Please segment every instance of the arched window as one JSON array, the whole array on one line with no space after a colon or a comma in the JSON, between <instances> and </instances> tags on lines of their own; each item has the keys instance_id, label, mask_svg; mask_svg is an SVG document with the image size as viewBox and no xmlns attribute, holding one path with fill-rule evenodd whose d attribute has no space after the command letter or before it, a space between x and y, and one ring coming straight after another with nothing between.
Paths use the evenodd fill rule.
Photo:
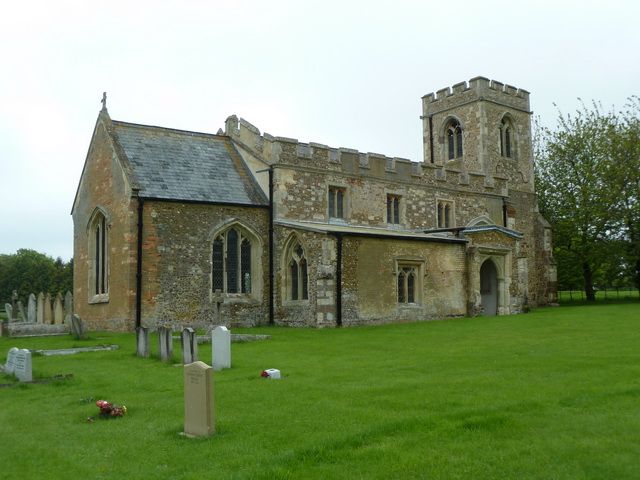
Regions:
<instances>
[{"instance_id":1,"label":"arched window","mask_svg":"<svg viewBox=\"0 0 640 480\"><path fill-rule=\"evenodd\" d=\"M308 300L308 266L304 250L296 239L291 245L288 251L287 259L286 280L287 300Z\"/></svg>"},{"instance_id":2,"label":"arched window","mask_svg":"<svg viewBox=\"0 0 640 480\"><path fill-rule=\"evenodd\" d=\"M463 150L462 129L459 122L454 119L449 122L446 127L445 132L447 140L447 151L449 160L462 157L463 155Z\"/></svg>"},{"instance_id":3,"label":"arched window","mask_svg":"<svg viewBox=\"0 0 640 480\"><path fill-rule=\"evenodd\" d=\"M501 124L499 128L500 134L500 152L501 156L509 158L513 158L513 127L509 119L505 117L502 119Z\"/></svg>"},{"instance_id":4,"label":"arched window","mask_svg":"<svg viewBox=\"0 0 640 480\"><path fill-rule=\"evenodd\" d=\"M397 296L399 304L413 304L418 303L417 298L418 270L420 269L415 265L399 265L397 280Z\"/></svg>"},{"instance_id":5,"label":"arched window","mask_svg":"<svg viewBox=\"0 0 640 480\"><path fill-rule=\"evenodd\" d=\"M90 267L89 272L90 290L94 296L107 294L109 290L109 270L108 265L109 261L108 254L108 225L107 220L104 214L101 210L96 210L89 224L89 249Z\"/></svg>"},{"instance_id":6,"label":"arched window","mask_svg":"<svg viewBox=\"0 0 640 480\"><path fill-rule=\"evenodd\" d=\"M252 290L252 240L242 231L234 226L215 236L212 247L212 288L213 292L250 294Z\"/></svg>"}]
</instances>

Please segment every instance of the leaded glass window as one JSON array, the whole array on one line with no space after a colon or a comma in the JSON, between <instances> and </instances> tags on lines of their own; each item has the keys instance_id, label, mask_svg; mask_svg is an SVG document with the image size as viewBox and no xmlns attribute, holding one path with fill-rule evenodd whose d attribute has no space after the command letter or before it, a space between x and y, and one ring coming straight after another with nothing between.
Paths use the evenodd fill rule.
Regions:
<instances>
[{"instance_id":1,"label":"leaded glass window","mask_svg":"<svg viewBox=\"0 0 640 480\"><path fill-rule=\"evenodd\" d=\"M215 236L212 247L212 290L227 293L251 293L252 277L252 241L238 229L231 228Z\"/></svg>"}]
</instances>

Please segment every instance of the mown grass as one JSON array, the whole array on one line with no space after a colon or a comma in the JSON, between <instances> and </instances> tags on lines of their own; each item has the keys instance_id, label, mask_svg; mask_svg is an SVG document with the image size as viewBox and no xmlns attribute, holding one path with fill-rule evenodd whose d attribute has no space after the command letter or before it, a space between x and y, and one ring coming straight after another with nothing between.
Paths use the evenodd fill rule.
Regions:
<instances>
[{"instance_id":1,"label":"mown grass","mask_svg":"<svg viewBox=\"0 0 640 480\"><path fill-rule=\"evenodd\" d=\"M36 377L73 372L73 379L59 383L0 388L0 471L5 478L122 478L157 479L236 478L469 478L619 479L640 477L640 304L544 308L525 315L370 327L318 330L274 328L252 329L253 333L271 333L272 340L232 345L233 368L214 374L218 433L213 438L192 440L181 437L183 414L182 368L134 356L134 335L93 333L90 340L78 342L70 338L0 339L0 356L13 346L36 349L107 343L121 344L121 350L61 357L33 357ZM98 413L93 400L101 398L128 405L126 418L88 423L86 418ZM285 376L281 382L259 378L261 369L279 367ZM210 363L211 347L200 345L200 358Z\"/></svg>"}]
</instances>

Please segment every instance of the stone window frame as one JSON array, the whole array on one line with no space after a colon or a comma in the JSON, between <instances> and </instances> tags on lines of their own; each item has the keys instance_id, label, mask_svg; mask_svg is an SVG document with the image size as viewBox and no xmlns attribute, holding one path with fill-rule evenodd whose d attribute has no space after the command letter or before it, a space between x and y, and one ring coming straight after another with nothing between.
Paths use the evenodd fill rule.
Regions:
<instances>
[{"instance_id":1,"label":"stone window frame","mask_svg":"<svg viewBox=\"0 0 640 480\"><path fill-rule=\"evenodd\" d=\"M499 153L502 158L506 158L514 160L517 159L517 141L515 123L511 115L506 112L501 118L498 128L498 137Z\"/></svg>"},{"instance_id":2,"label":"stone window frame","mask_svg":"<svg viewBox=\"0 0 640 480\"><path fill-rule=\"evenodd\" d=\"M394 288L397 307L403 308L422 307L424 299L424 280L426 268L426 262L423 258L410 256L402 256L394 259ZM408 276L400 277L406 274L411 271L414 275L413 294L413 302L409 302L410 297L409 293L410 283ZM403 288L402 293L399 287L401 279L403 280Z\"/></svg>"},{"instance_id":3,"label":"stone window frame","mask_svg":"<svg viewBox=\"0 0 640 480\"><path fill-rule=\"evenodd\" d=\"M308 305L310 293L309 290L309 259L307 254L308 250L297 234L291 234L285 244L283 251L281 285L283 304L288 305ZM298 298L293 299L293 279L291 273L291 264L292 260L296 262ZM301 267L299 259L305 260L305 266ZM302 251L302 254L296 251L297 247ZM306 298L303 296L306 291ZM294 260L297 256L298 261Z\"/></svg>"},{"instance_id":4,"label":"stone window frame","mask_svg":"<svg viewBox=\"0 0 640 480\"><path fill-rule=\"evenodd\" d=\"M346 185L334 182L332 182L327 185L326 191L327 205L327 209L326 211L328 222L342 223L346 223L350 217L349 198L349 189ZM334 214L338 214L335 211L338 207L338 192L342 192L342 216L332 216L331 201L334 197Z\"/></svg>"},{"instance_id":5,"label":"stone window frame","mask_svg":"<svg viewBox=\"0 0 640 480\"><path fill-rule=\"evenodd\" d=\"M111 226L110 217L105 208L101 206L97 206L92 213L87 225L88 255L88 293L88 304L109 303L110 270L109 239Z\"/></svg>"},{"instance_id":6,"label":"stone window frame","mask_svg":"<svg viewBox=\"0 0 640 480\"><path fill-rule=\"evenodd\" d=\"M436 197L435 208L436 228L455 228L456 223L455 208L455 201L448 198ZM449 207L448 214L447 214L446 207Z\"/></svg>"},{"instance_id":7,"label":"stone window frame","mask_svg":"<svg viewBox=\"0 0 640 480\"><path fill-rule=\"evenodd\" d=\"M461 121L457 118L452 116L446 119L443 130L444 138L444 147L445 157L447 161L452 161L462 159L464 155L464 129Z\"/></svg>"},{"instance_id":8,"label":"stone window frame","mask_svg":"<svg viewBox=\"0 0 640 480\"><path fill-rule=\"evenodd\" d=\"M391 191L385 190L385 199L386 199L384 211L384 222L388 227L393 228L398 228L404 225L405 213L405 203L404 198L402 194L396 191ZM391 199L397 199L397 218L393 218L390 220L397 220L395 221L390 221L389 214L390 210L389 201ZM391 216L395 216L395 214Z\"/></svg>"},{"instance_id":9,"label":"stone window frame","mask_svg":"<svg viewBox=\"0 0 640 480\"><path fill-rule=\"evenodd\" d=\"M210 300L237 303L261 301L262 296L262 258L263 244L261 238L253 229L237 219L231 219L216 226L209 235L209 286ZM232 229L238 231L238 263L237 267L240 273L238 277L240 292L228 292L227 282L228 278L227 261L228 257L226 236ZM214 289L214 244L221 236L223 240L223 268L222 273L223 289ZM251 283L248 292L242 292L244 285L242 284L241 273L243 269L242 260L242 240L248 240L250 247L250 261L249 266Z\"/></svg>"}]
</instances>

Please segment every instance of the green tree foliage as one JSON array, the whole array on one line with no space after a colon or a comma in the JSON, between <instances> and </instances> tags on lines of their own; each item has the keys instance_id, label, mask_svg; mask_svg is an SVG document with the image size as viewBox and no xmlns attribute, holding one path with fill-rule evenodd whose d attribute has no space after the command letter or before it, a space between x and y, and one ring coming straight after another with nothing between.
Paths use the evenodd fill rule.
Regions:
<instances>
[{"instance_id":1,"label":"green tree foliage","mask_svg":"<svg viewBox=\"0 0 640 480\"><path fill-rule=\"evenodd\" d=\"M591 108L585 106L573 115L559 115L557 129L537 128L535 141L536 179L541 211L554 227L555 254L558 265L559 288L584 288L587 299L595 300L594 284L618 285L632 278L640 289L640 207L637 202L640 197L640 102L634 96L625 112L603 112L598 104L593 103Z\"/></svg>"},{"instance_id":2,"label":"green tree foliage","mask_svg":"<svg viewBox=\"0 0 640 480\"><path fill-rule=\"evenodd\" d=\"M16 254L0 254L0 303L11 302L11 292L16 289L21 299L25 300L30 293L48 292L54 295L59 292L64 294L67 290L71 291L73 287L73 260L65 262L60 258L54 259L44 254L28 249L19 249Z\"/></svg>"}]
</instances>

